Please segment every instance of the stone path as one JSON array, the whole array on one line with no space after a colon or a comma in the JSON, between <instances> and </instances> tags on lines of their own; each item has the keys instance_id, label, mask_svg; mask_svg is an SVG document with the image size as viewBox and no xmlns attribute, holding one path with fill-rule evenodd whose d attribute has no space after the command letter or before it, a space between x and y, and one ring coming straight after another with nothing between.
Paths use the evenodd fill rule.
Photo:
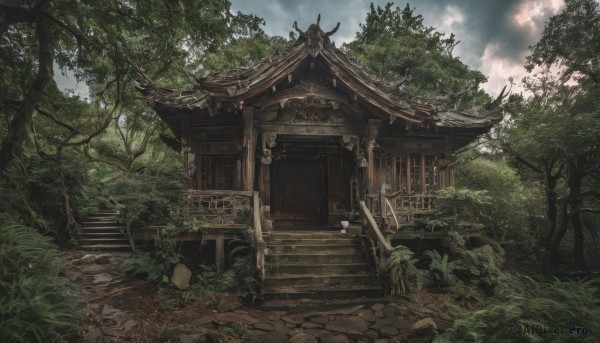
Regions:
<instances>
[{"instance_id":1,"label":"stone path","mask_svg":"<svg viewBox=\"0 0 600 343\"><path fill-rule=\"evenodd\" d=\"M78 252L66 252L64 256L72 262L65 275L74 283L78 284L86 302L81 310L88 319L83 324L78 342L180 342L184 343L201 342L256 342L275 343L292 342L296 343L313 342L329 343L356 342L429 342L433 336L433 330L442 330L450 325L452 318L434 304L415 304L396 300L392 302L382 298L375 302L371 299L357 299L324 303L305 301L291 303L281 302L270 302L260 307L246 307L241 305L236 296L226 293L210 294L187 301L179 290L166 295L158 293L151 284L126 275L121 263L128 253L90 254Z\"/></svg>"},{"instance_id":2,"label":"stone path","mask_svg":"<svg viewBox=\"0 0 600 343\"><path fill-rule=\"evenodd\" d=\"M217 312L201 316L192 321L192 325L208 328L223 328L239 326L246 329L245 334L246 339L252 337L252 342L340 342L399 342L405 340L409 341L411 336L425 338L432 335L434 330L447 327L452 319L448 314L438 311L433 305L425 306L413 304L377 303L373 305L359 305L339 308L327 311L309 311L301 313L291 313L279 310L267 311L252 309L237 309L230 312ZM202 334L196 337L200 342Z\"/></svg>"}]
</instances>

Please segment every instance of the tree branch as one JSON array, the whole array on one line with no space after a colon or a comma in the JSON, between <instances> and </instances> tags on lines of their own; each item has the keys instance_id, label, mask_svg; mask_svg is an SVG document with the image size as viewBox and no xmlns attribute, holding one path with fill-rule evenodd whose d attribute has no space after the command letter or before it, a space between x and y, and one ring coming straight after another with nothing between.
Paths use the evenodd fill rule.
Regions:
<instances>
[{"instance_id":1,"label":"tree branch","mask_svg":"<svg viewBox=\"0 0 600 343\"><path fill-rule=\"evenodd\" d=\"M573 215L579 213L600 213L600 209L584 208L578 208L578 209L571 211L568 212L568 215Z\"/></svg>"},{"instance_id":2,"label":"tree branch","mask_svg":"<svg viewBox=\"0 0 600 343\"><path fill-rule=\"evenodd\" d=\"M131 171L124 167L120 162L121 161L114 161L107 159L100 159L92 157L89 153L89 147L85 146L83 150L84 150L84 154L93 162L98 162L108 164L116 167L122 171L127 173L131 173Z\"/></svg>"},{"instance_id":3,"label":"tree branch","mask_svg":"<svg viewBox=\"0 0 600 343\"><path fill-rule=\"evenodd\" d=\"M77 129L70 125L59 120L51 114L48 112L42 109L38 106L36 106L36 111L45 117L46 117L56 124L65 128L72 132L79 133Z\"/></svg>"}]
</instances>

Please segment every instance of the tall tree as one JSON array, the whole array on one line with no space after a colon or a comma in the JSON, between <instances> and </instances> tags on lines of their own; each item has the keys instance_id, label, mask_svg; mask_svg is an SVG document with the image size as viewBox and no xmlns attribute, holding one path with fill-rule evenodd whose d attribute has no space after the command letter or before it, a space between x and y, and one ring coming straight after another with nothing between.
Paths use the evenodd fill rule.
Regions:
<instances>
[{"instance_id":1,"label":"tall tree","mask_svg":"<svg viewBox=\"0 0 600 343\"><path fill-rule=\"evenodd\" d=\"M458 43L454 34L447 36L423 24L423 17L414 13L415 9L407 5L402 9L389 2L382 8L371 3L370 10L366 17L365 23L360 25L361 30L357 32L355 40L343 46L344 50L374 71L377 76L391 82L405 81L402 86L406 92L432 99L438 96L469 90L468 94L463 94L462 107L489 102L489 97L477 87L488 79L481 73L473 70L452 55L453 50Z\"/></svg>"},{"instance_id":2,"label":"tall tree","mask_svg":"<svg viewBox=\"0 0 600 343\"><path fill-rule=\"evenodd\" d=\"M531 49L531 54L527 59L526 68L531 72L537 67L542 68L542 72L525 79L525 86L533 95L528 99L514 97L508 107L512 114L513 126L506 131L504 149L522 165L538 173L546 185L549 224L547 235L553 258L557 258L561 241L567 231L568 223L572 224L574 235L573 254L577 268L585 268L584 253L584 237L581 213L586 212L598 212L597 208L589 207L591 199L600 199L600 193L593 188L600 176L600 157L598 153L600 144L600 21L599 2L592 0L567 0L565 8L561 14L552 17L546 25L542 38ZM557 191L557 183L564 181L565 193L561 198Z\"/></svg>"},{"instance_id":3,"label":"tall tree","mask_svg":"<svg viewBox=\"0 0 600 343\"><path fill-rule=\"evenodd\" d=\"M250 35L261 32L259 26L263 21L259 18L230 11L230 3L225 0L163 2L156 0L111 1L99 0L39 0L28 2L14 0L4 2L0 7L1 56L6 57L6 64L16 69L3 68L7 79L20 76L26 79L18 85L28 84L20 90L3 88L14 88L12 84L5 81L1 82L1 93L11 97L2 99L4 105L2 110L9 120L0 150L0 171L4 170L14 157L19 156L23 142L31 125L34 113L41 106L49 84L53 82L53 69L54 65L74 71L77 79L86 82L90 87L93 97L111 94L110 102L102 99L101 108L112 107L106 115L116 119L123 107L124 95L134 75L134 66L139 66L154 74L167 76L171 84L178 84L184 77L183 67L203 53L211 51L236 36ZM37 73L33 75L23 68L37 68ZM63 122L65 129L72 131L73 125ZM100 130L108 125L100 125Z\"/></svg>"},{"instance_id":4,"label":"tall tree","mask_svg":"<svg viewBox=\"0 0 600 343\"><path fill-rule=\"evenodd\" d=\"M0 123L0 133L3 137L0 147L0 181L5 187L12 182L14 190L22 186L6 172L9 165L26 171L32 153L37 153L41 159L53 159L56 180L60 180L61 197L64 203L62 215L67 223L61 233L72 232L76 227L73 217L72 204L66 172L69 164L64 160L72 157L72 150L64 157L62 153L66 147L86 147L114 123L122 132L121 136L127 157L124 161L125 169L135 170L134 161L144 152L150 137L155 131L157 119L153 111L148 111L132 85L139 66L166 85L175 86L191 80L185 69L203 57L236 39L262 34L260 27L264 20L254 16L231 12L229 1L221 0L164 2L156 0L109 1L105 0L7 0L0 3L0 56L3 62L0 66L0 114L6 119ZM77 81L83 82L90 88L90 97L86 101L58 90L53 77L53 70L57 67L74 75ZM34 150L23 149L30 147L31 140Z\"/></svg>"}]
</instances>

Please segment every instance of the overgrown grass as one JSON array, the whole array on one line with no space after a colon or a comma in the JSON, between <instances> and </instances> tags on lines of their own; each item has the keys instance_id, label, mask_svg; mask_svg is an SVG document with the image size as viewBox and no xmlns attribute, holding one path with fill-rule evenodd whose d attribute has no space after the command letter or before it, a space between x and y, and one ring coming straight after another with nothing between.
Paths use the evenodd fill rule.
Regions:
<instances>
[{"instance_id":1,"label":"overgrown grass","mask_svg":"<svg viewBox=\"0 0 600 343\"><path fill-rule=\"evenodd\" d=\"M499 284L495 292L495 296L488 299L483 309L471 313L465 317L456 320L451 327L433 341L437 343L459 342L597 342L600 335L600 303L594 295L597 290L590 281L563 281L556 279L552 281L536 281L528 277L506 275L510 282ZM580 328L579 334L570 330L570 324Z\"/></svg>"},{"instance_id":2,"label":"overgrown grass","mask_svg":"<svg viewBox=\"0 0 600 343\"><path fill-rule=\"evenodd\" d=\"M11 225L2 220L0 224L0 342L61 342L74 335L78 328L79 319L78 312L80 301L80 296L76 288L70 287L60 274L65 266L65 262L57 256L55 246L46 238L39 234L36 230L20 225Z\"/></svg>"}]
</instances>

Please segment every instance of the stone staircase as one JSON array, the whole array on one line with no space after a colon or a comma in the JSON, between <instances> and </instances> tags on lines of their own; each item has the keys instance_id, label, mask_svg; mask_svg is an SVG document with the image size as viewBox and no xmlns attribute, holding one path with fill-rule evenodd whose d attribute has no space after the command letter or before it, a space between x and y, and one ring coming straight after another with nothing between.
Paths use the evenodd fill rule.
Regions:
<instances>
[{"instance_id":1,"label":"stone staircase","mask_svg":"<svg viewBox=\"0 0 600 343\"><path fill-rule=\"evenodd\" d=\"M92 250L97 251L131 251L129 243L127 239L121 230L123 226L119 224L116 220L117 213L110 210L101 210L96 214L81 222L81 234L79 238L79 249L86 251Z\"/></svg>"},{"instance_id":2,"label":"stone staircase","mask_svg":"<svg viewBox=\"0 0 600 343\"><path fill-rule=\"evenodd\" d=\"M265 237L267 252L265 259L266 276L263 285L263 295L266 300L301 299L344 299L362 297L381 297L384 293L374 269L366 260L357 243L353 237L338 232L316 231L279 231Z\"/></svg>"}]
</instances>

